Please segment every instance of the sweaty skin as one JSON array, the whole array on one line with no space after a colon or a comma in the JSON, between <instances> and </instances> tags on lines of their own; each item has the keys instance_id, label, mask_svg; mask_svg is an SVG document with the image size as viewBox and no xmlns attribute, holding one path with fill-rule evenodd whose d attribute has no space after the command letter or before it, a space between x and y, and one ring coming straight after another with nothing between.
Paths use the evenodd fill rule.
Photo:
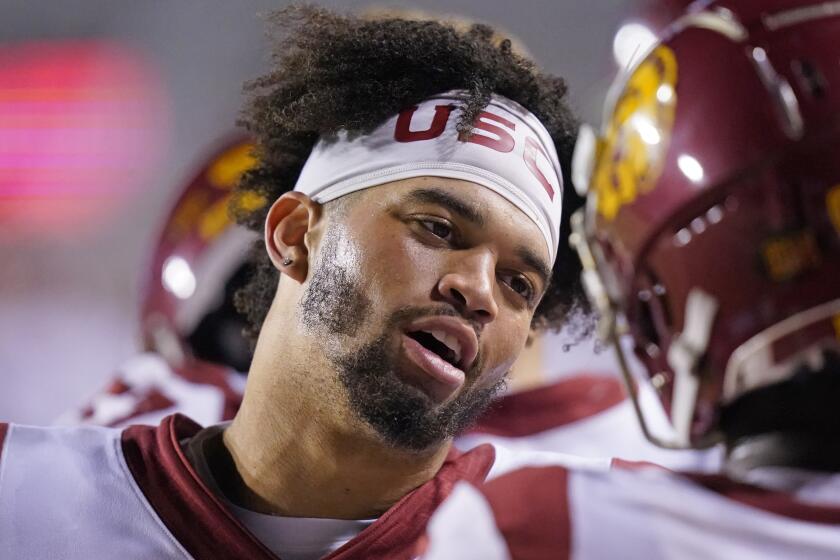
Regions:
<instances>
[{"instance_id":1,"label":"sweaty skin","mask_svg":"<svg viewBox=\"0 0 840 560\"><path fill-rule=\"evenodd\" d=\"M225 495L239 505L259 512L290 516L358 519L380 515L408 492L432 478L446 458L453 436L488 405L524 346L535 309L547 284L548 250L537 226L512 204L486 188L467 181L422 176L371 188L323 206L296 192L284 194L273 206L266 222L266 246L273 263L282 273L273 303L260 333L242 406L207 460ZM432 374L417 359L417 345L405 334L420 323L427 328L437 320L454 324L477 341L475 359L458 378Z\"/></svg>"}]
</instances>

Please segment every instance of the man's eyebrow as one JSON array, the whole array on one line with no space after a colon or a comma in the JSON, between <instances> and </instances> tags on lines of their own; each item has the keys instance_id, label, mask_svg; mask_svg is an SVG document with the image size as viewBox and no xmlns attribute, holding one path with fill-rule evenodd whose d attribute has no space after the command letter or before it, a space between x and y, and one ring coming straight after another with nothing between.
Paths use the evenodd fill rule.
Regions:
<instances>
[{"instance_id":1,"label":"man's eyebrow","mask_svg":"<svg viewBox=\"0 0 840 560\"><path fill-rule=\"evenodd\" d=\"M516 248L516 255L529 267L535 270L541 277L546 288L550 281L552 274L552 270L548 265L545 260L540 257L533 251L529 248L524 246L520 246Z\"/></svg>"},{"instance_id":2,"label":"man's eyebrow","mask_svg":"<svg viewBox=\"0 0 840 560\"><path fill-rule=\"evenodd\" d=\"M474 206L460 198L445 191L434 189L418 189L411 192L406 198L416 202L437 204L446 208L478 226L483 227L486 222L484 214Z\"/></svg>"}]
</instances>

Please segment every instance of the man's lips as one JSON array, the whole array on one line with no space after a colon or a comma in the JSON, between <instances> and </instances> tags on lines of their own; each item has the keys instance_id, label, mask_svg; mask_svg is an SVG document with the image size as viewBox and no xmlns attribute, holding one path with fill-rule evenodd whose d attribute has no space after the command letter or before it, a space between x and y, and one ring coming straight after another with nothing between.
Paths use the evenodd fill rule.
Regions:
<instances>
[{"instance_id":1,"label":"man's lips","mask_svg":"<svg viewBox=\"0 0 840 560\"><path fill-rule=\"evenodd\" d=\"M420 381L427 393L438 402L443 402L462 387L466 380L466 373L476 360L478 348L478 339L474 330L456 317L437 315L424 317L413 321L403 329L401 341L406 356L426 374L426 379Z\"/></svg>"},{"instance_id":2,"label":"man's lips","mask_svg":"<svg viewBox=\"0 0 840 560\"><path fill-rule=\"evenodd\" d=\"M445 345L460 357L452 365L464 372L471 368L478 352L478 339L474 330L456 317L441 315L421 318L411 322L403 331L408 334L421 332L432 336Z\"/></svg>"},{"instance_id":3,"label":"man's lips","mask_svg":"<svg viewBox=\"0 0 840 560\"><path fill-rule=\"evenodd\" d=\"M465 384L465 372L449 363L438 355L407 335L402 334L402 343L406 356L430 377L436 383L430 384L424 384L430 391L434 399L440 402L445 400Z\"/></svg>"}]
</instances>

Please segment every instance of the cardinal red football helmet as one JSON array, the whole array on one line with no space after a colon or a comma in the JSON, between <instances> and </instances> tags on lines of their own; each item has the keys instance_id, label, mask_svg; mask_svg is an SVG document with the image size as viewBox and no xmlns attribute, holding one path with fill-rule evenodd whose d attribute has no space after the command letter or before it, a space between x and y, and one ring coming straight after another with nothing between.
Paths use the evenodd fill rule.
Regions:
<instances>
[{"instance_id":1,"label":"cardinal red football helmet","mask_svg":"<svg viewBox=\"0 0 840 560\"><path fill-rule=\"evenodd\" d=\"M232 191L242 173L254 164L251 142L242 136L227 141L207 158L182 192L164 222L142 287L141 308L142 334L146 348L157 352L174 365L179 366L192 357L228 365L243 372L250 361L250 348L240 332L246 323L233 309L232 293L244 280L247 256L255 237L250 231L231 223L228 212ZM262 205L264 201L256 195L251 199L243 197L236 199L242 204Z\"/></svg>"},{"instance_id":2,"label":"cardinal red football helmet","mask_svg":"<svg viewBox=\"0 0 840 560\"><path fill-rule=\"evenodd\" d=\"M575 183L587 191L587 207L575 216L573 241L583 261L586 289L600 312L600 333L616 347L630 388L634 385L619 340L628 333L676 431L674 439L651 438L662 446L699 447L722 440L719 422L721 409L744 394L790 378L797 365L820 360L826 347L837 348L840 332L840 3L796 0L694 2L639 62L619 79L608 102L602 131L582 130L574 162Z\"/></svg>"}]
</instances>

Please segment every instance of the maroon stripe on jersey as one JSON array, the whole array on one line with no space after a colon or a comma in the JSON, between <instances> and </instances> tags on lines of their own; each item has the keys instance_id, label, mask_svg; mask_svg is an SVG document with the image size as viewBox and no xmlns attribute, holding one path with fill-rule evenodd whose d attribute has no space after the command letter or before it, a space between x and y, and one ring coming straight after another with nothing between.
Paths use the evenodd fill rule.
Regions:
<instances>
[{"instance_id":1,"label":"maroon stripe on jersey","mask_svg":"<svg viewBox=\"0 0 840 560\"><path fill-rule=\"evenodd\" d=\"M405 496L356 537L323 560L391 560L416 558L418 541L423 538L428 520L436 509L449 495L457 482L464 481L476 484L484 481L495 460L495 450L491 445L484 444L462 454L453 447L443 465L434 478Z\"/></svg>"},{"instance_id":2,"label":"maroon stripe on jersey","mask_svg":"<svg viewBox=\"0 0 840 560\"><path fill-rule=\"evenodd\" d=\"M8 423L0 423L0 460L2 460L2 455L4 447L5 439L8 431L8 427L9 427Z\"/></svg>"},{"instance_id":3,"label":"maroon stripe on jersey","mask_svg":"<svg viewBox=\"0 0 840 560\"><path fill-rule=\"evenodd\" d=\"M639 461L627 460L619 458L612 458L610 464L610 469L621 470L642 470L651 468L671 472L671 470L658 464L647 461Z\"/></svg>"},{"instance_id":4,"label":"maroon stripe on jersey","mask_svg":"<svg viewBox=\"0 0 840 560\"><path fill-rule=\"evenodd\" d=\"M497 526L506 541L512 558L519 560L568 560L571 553L571 522L568 499L568 472L565 468L554 466L522 468L492 480L481 489L493 510Z\"/></svg>"},{"instance_id":5,"label":"maroon stripe on jersey","mask_svg":"<svg viewBox=\"0 0 840 560\"><path fill-rule=\"evenodd\" d=\"M767 489L740 482L734 481L722 475L688 474L687 477L697 483L734 501L778 515L807 522L826 524L840 524L840 507L805 503L798 500L796 496L785 492Z\"/></svg>"},{"instance_id":6,"label":"maroon stripe on jersey","mask_svg":"<svg viewBox=\"0 0 840 560\"><path fill-rule=\"evenodd\" d=\"M222 558L276 559L274 555L246 530L221 502L204 484L182 452L179 442L196 434L202 427L183 416L173 415L164 419L158 427L134 426L127 428L122 434L122 449L129 469L149 503L169 530L195 560L206 560Z\"/></svg>"},{"instance_id":7,"label":"maroon stripe on jersey","mask_svg":"<svg viewBox=\"0 0 840 560\"><path fill-rule=\"evenodd\" d=\"M470 430L470 433L482 433L506 437L524 437L573 423L602 412L622 402L625 398L623 386L617 378L597 375L577 375L546 386L504 396L498 399Z\"/></svg>"},{"instance_id":8,"label":"maroon stripe on jersey","mask_svg":"<svg viewBox=\"0 0 840 560\"><path fill-rule=\"evenodd\" d=\"M245 529L214 494L206 487L183 454L179 442L196 434L201 427L182 415L174 415L163 420L159 427L133 426L123 431L122 442L123 452L132 474L151 505L174 536L196 560L226 558L273 559L273 554ZM361 558L372 560L411 559L417 540L423 535L427 521L435 509L449 494L458 481L465 480L475 484L485 479L495 459L495 452L491 445L481 445L466 453L452 449L435 477L408 494L356 537L327 557L331 560L347 560Z\"/></svg>"},{"instance_id":9,"label":"maroon stripe on jersey","mask_svg":"<svg viewBox=\"0 0 840 560\"><path fill-rule=\"evenodd\" d=\"M126 393L131 390L131 386L126 383L123 379L119 378L114 379L106 389L105 393L112 395L118 395Z\"/></svg>"},{"instance_id":10,"label":"maroon stripe on jersey","mask_svg":"<svg viewBox=\"0 0 840 560\"><path fill-rule=\"evenodd\" d=\"M126 415L115 420L108 425L115 426L123 425L132 419L147 413L169 409L175 406L176 403L156 388L150 388L138 401L130 414Z\"/></svg>"}]
</instances>

